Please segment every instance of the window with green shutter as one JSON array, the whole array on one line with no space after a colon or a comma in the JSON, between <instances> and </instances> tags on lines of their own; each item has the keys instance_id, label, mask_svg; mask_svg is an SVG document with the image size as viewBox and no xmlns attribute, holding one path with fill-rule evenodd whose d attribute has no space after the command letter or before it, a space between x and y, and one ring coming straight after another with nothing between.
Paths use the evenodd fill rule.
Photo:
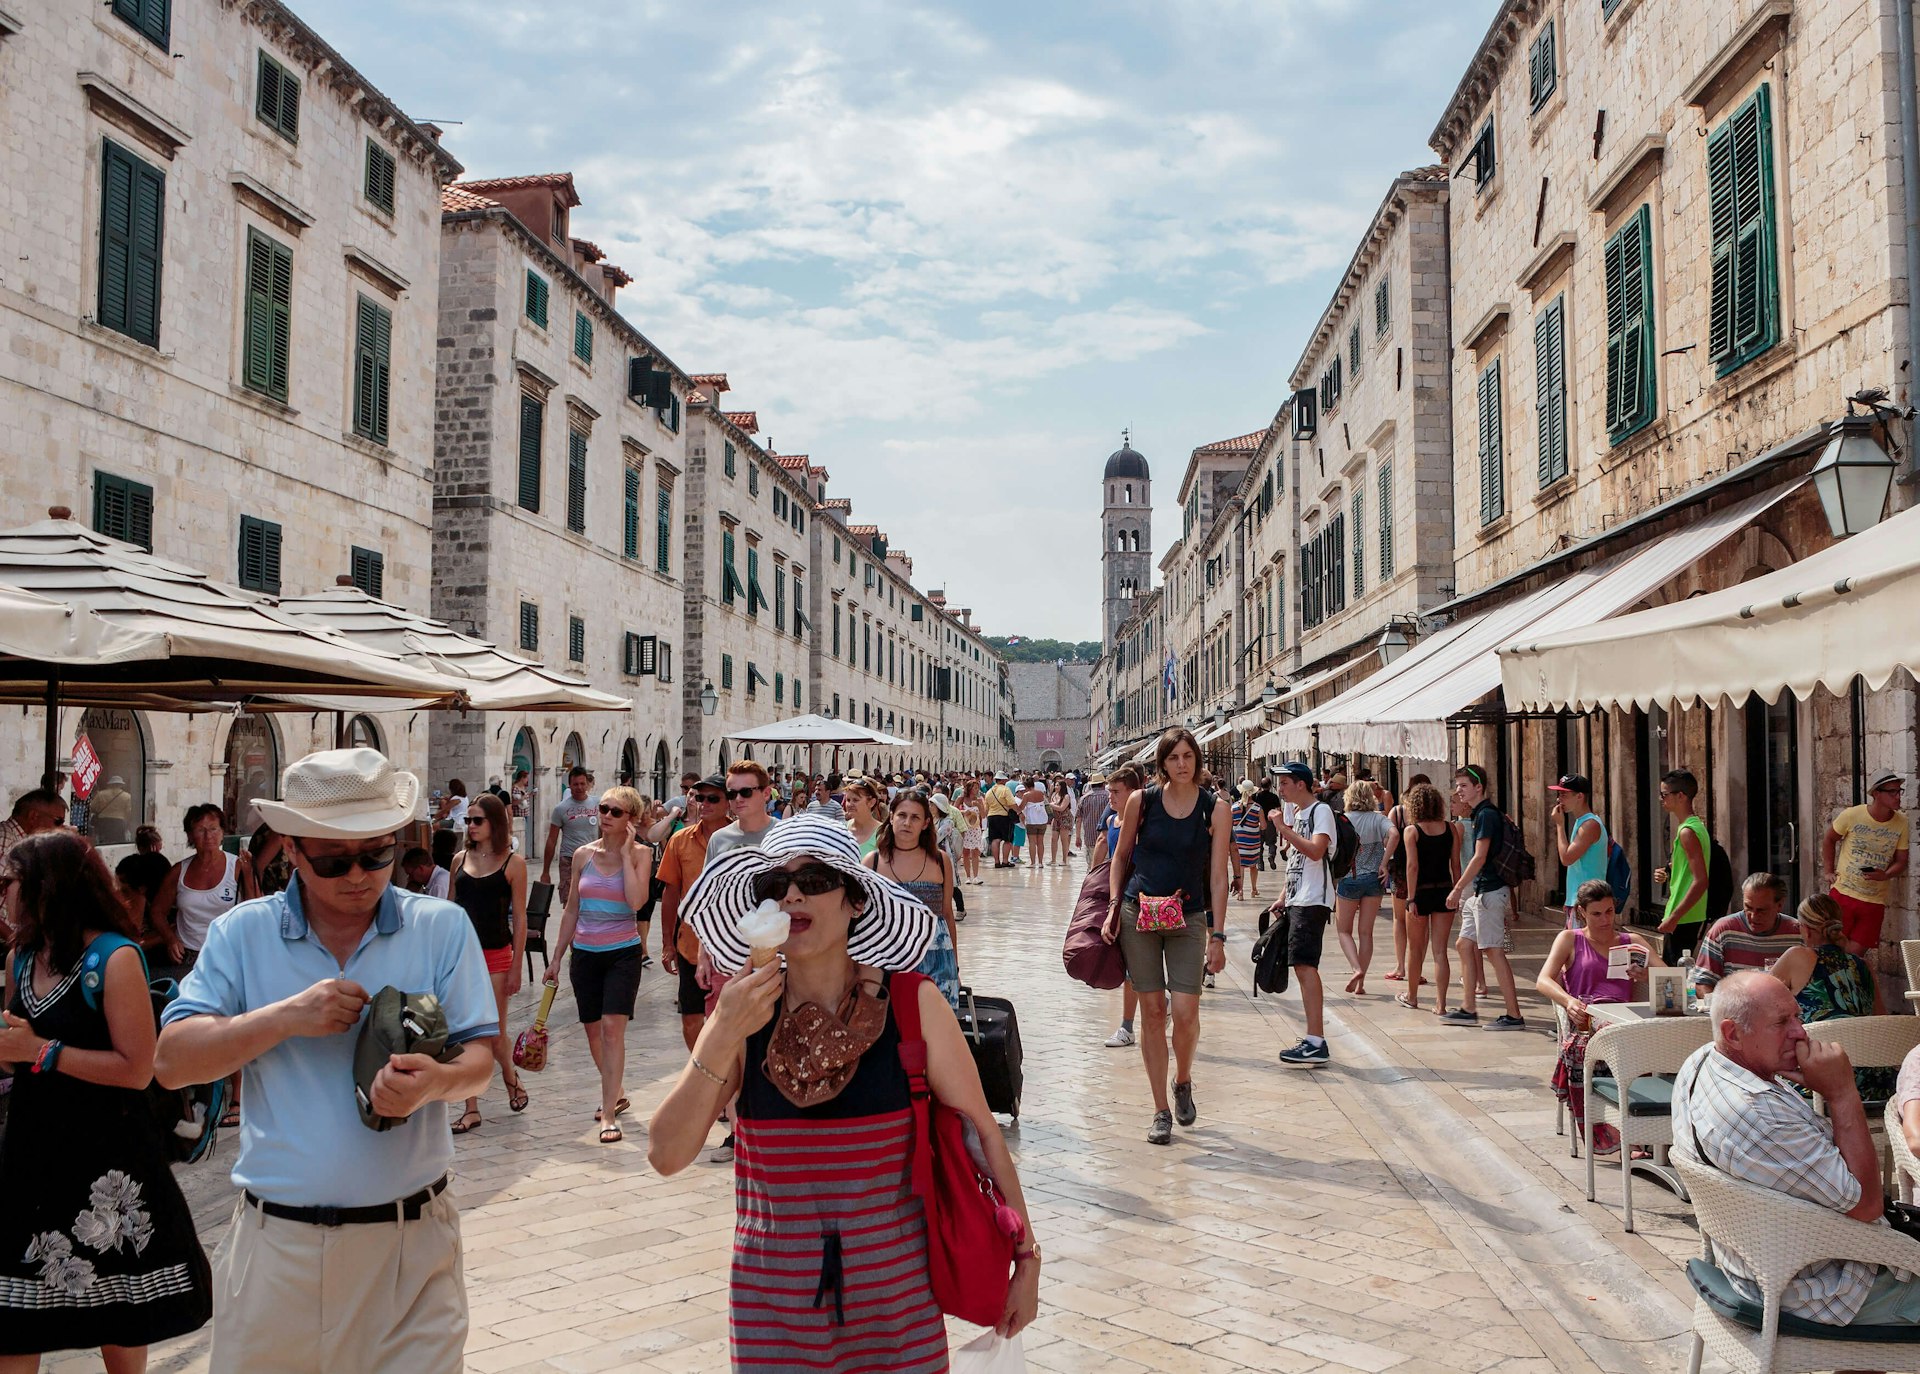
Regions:
<instances>
[{"instance_id":1,"label":"window with green shutter","mask_svg":"<svg viewBox=\"0 0 1920 1374\"><path fill-rule=\"evenodd\" d=\"M521 508L537 513L541 507L542 465L542 434L544 418L544 404L531 394L522 393L519 432L518 503Z\"/></svg>"},{"instance_id":2,"label":"window with green shutter","mask_svg":"<svg viewBox=\"0 0 1920 1374\"><path fill-rule=\"evenodd\" d=\"M281 590L281 553L282 529L280 524L242 515L240 519L237 562L238 583L242 588L278 596Z\"/></svg>"},{"instance_id":3,"label":"window with green shutter","mask_svg":"<svg viewBox=\"0 0 1920 1374\"><path fill-rule=\"evenodd\" d=\"M390 311L361 294L357 299L354 365L353 426L355 434L381 444L387 443L389 436L392 316Z\"/></svg>"},{"instance_id":4,"label":"window with green shutter","mask_svg":"<svg viewBox=\"0 0 1920 1374\"><path fill-rule=\"evenodd\" d=\"M656 490L656 571L670 575L671 521L672 506L670 489L663 484Z\"/></svg>"},{"instance_id":5,"label":"window with green shutter","mask_svg":"<svg viewBox=\"0 0 1920 1374\"><path fill-rule=\"evenodd\" d=\"M579 360L590 365L593 357L593 330L591 321L585 313L577 311L574 340L574 353Z\"/></svg>"},{"instance_id":6,"label":"window with green shutter","mask_svg":"<svg viewBox=\"0 0 1920 1374\"><path fill-rule=\"evenodd\" d=\"M1565 368L1564 296L1555 299L1538 316L1535 323L1535 365L1538 439L1538 480L1542 489L1564 476L1568 470L1567 390Z\"/></svg>"},{"instance_id":7,"label":"window with green shutter","mask_svg":"<svg viewBox=\"0 0 1920 1374\"><path fill-rule=\"evenodd\" d=\"M1364 535L1364 491L1357 489L1351 493L1349 515L1352 527L1352 595L1356 602L1363 596L1365 584Z\"/></svg>"},{"instance_id":8,"label":"window with green shutter","mask_svg":"<svg viewBox=\"0 0 1920 1374\"><path fill-rule=\"evenodd\" d=\"M796 638L803 637L808 627L808 620L802 608L805 603L803 582L799 573L795 572L792 579L794 609L793 616L793 633Z\"/></svg>"},{"instance_id":9,"label":"window with green shutter","mask_svg":"<svg viewBox=\"0 0 1920 1374\"><path fill-rule=\"evenodd\" d=\"M111 141L103 141L100 269L96 318L99 324L150 345L158 346L162 273L162 247L165 207L165 175Z\"/></svg>"},{"instance_id":10,"label":"window with green shutter","mask_svg":"<svg viewBox=\"0 0 1920 1374\"><path fill-rule=\"evenodd\" d=\"M733 686L733 659L731 654L723 654L721 660L721 681L720 685L723 690L731 690Z\"/></svg>"},{"instance_id":11,"label":"window with green shutter","mask_svg":"<svg viewBox=\"0 0 1920 1374\"><path fill-rule=\"evenodd\" d=\"M367 201L385 213L391 215L395 207L396 158L375 141L369 139L366 143L364 182L364 194Z\"/></svg>"},{"instance_id":12,"label":"window with green shutter","mask_svg":"<svg viewBox=\"0 0 1920 1374\"><path fill-rule=\"evenodd\" d=\"M747 612L749 616L757 617L759 609L768 604L758 579L759 563L759 550L750 544L747 553Z\"/></svg>"},{"instance_id":13,"label":"window with green shutter","mask_svg":"<svg viewBox=\"0 0 1920 1374\"><path fill-rule=\"evenodd\" d=\"M1531 109L1537 111L1544 105L1557 87L1557 75L1556 28L1554 20L1550 19L1540 29L1529 51L1529 86Z\"/></svg>"},{"instance_id":14,"label":"window with green shutter","mask_svg":"<svg viewBox=\"0 0 1920 1374\"><path fill-rule=\"evenodd\" d=\"M531 653L537 652L539 647L539 608L533 603L522 600L519 605L519 647L524 651Z\"/></svg>"},{"instance_id":15,"label":"window with green shutter","mask_svg":"<svg viewBox=\"0 0 1920 1374\"><path fill-rule=\"evenodd\" d=\"M1480 517L1483 525L1491 523L1504 513L1504 458L1501 371L1501 361L1496 359L1481 372L1478 382L1478 413L1480 484Z\"/></svg>"},{"instance_id":16,"label":"window with green shutter","mask_svg":"<svg viewBox=\"0 0 1920 1374\"><path fill-rule=\"evenodd\" d=\"M680 396L676 393L670 396L669 405L663 415L663 420L666 426L671 432L678 433L681 427L682 413Z\"/></svg>"},{"instance_id":17,"label":"window with green shutter","mask_svg":"<svg viewBox=\"0 0 1920 1374\"><path fill-rule=\"evenodd\" d=\"M723 443L723 472L726 477L731 478L736 477L737 467L737 453L735 447L731 442Z\"/></svg>"},{"instance_id":18,"label":"window with green shutter","mask_svg":"<svg viewBox=\"0 0 1920 1374\"><path fill-rule=\"evenodd\" d=\"M774 700L776 705L784 704L785 676L783 672L777 670L774 676Z\"/></svg>"},{"instance_id":19,"label":"window with green shutter","mask_svg":"<svg viewBox=\"0 0 1920 1374\"><path fill-rule=\"evenodd\" d=\"M258 74L256 100L256 116L290 142L298 142L300 97L300 80L264 50L258 52Z\"/></svg>"},{"instance_id":20,"label":"window with green shutter","mask_svg":"<svg viewBox=\"0 0 1920 1374\"><path fill-rule=\"evenodd\" d=\"M244 385L285 403L289 392L292 279L292 250L250 227L247 238L246 292L243 352Z\"/></svg>"},{"instance_id":21,"label":"window with green shutter","mask_svg":"<svg viewBox=\"0 0 1920 1374\"><path fill-rule=\"evenodd\" d=\"M528 319L542 329L548 328L550 283L529 268L526 273L525 300L525 314Z\"/></svg>"},{"instance_id":22,"label":"window with green shutter","mask_svg":"<svg viewBox=\"0 0 1920 1374\"><path fill-rule=\"evenodd\" d=\"M1474 165L1476 191L1485 189L1493 180L1497 167L1497 150L1494 121L1489 117L1478 135L1470 153L1469 160Z\"/></svg>"},{"instance_id":23,"label":"window with green shutter","mask_svg":"<svg viewBox=\"0 0 1920 1374\"><path fill-rule=\"evenodd\" d=\"M759 490L759 470L756 464L749 463L747 474L747 488L750 497L757 497Z\"/></svg>"},{"instance_id":24,"label":"window with green shutter","mask_svg":"<svg viewBox=\"0 0 1920 1374\"><path fill-rule=\"evenodd\" d=\"M1383 584L1394 576L1394 531L1392 470L1389 462L1383 462L1378 475L1378 505L1379 579Z\"/></svg>"},{"instance_id":25,"label":"window with green shutter","mask_svg":"<svg viewBox=\"0 0 1920 1374\"><path fill-rule=\"evenodd\" d=\"M1710 352L1720 376L1725 376L1772 348L1780 339L1777 240L1769 85L1763 85L1709 136L1707 148L1712 249Z\"/></svg>"},{"instance_id":26,"label":"window with green shutter","mask_svg":"<svg viewBox=\"0 0 1920 1374\"><path fill-rule=\"evenodd\" d=\"M170 40L170 0L111 0L110 7L113 13L155 44L166 47Z\"/></svg>"},{"instance_id":27,"label":"window with green shutter","mask_svg":"<svg viewBox=\"0 0 1920 1374\"><path fill-rule=\"evenodd\" d=\"M795 711L800 711L803 707L802 694L802 684L797 675L792 685L792 706Z\"/></svg>"},{"instance_id":28,"label":"window with green shutter","mask_svg":"<svg viewBox=\"0 0 1920 1374\"><path fill-rule=\"evenodd\" d=\"M570 615L568 629L568 653L569 661L583 664L585 657L585 621L580 617Z\"/></svg>"},{"instance_id":29,"label":"window with green shutter","mask_svg":"<svg viewBox=\"0 0 1920 1374\"><path fill-rule=\"evenodd\" d=\"M350 575L353 586L367 595L376 599L384 599L384 557L382 553L353 545L350 550Z\"/></svg>"},{"instance_id":30,"label":"window with green shutter","mask_svg":"<svg viewBox=\"0 0 1920 1374\"><path fill-rule=\"evenodd\" d=\"M722 532L722 578L721 599L723 604L732 605L740 593L744 590L735 567L735 536L731 530Z\"/></svg>"},{"instance_id":31,"label":"window with green shutter","mask_svg":"<svg viewBox=\"0 0 1920 1374\"><path fill-rule=\"evenodd\" d=\"M584 534L588 438L584 433L570 428L569 436L566 523L568 530Z\"/></svg>"},{"instance_id":32,"label":"window with green shutter","mask_svg":"<svg viewBox=\"0 0 1920 1374\"><path fill-rule=\"evenodd\" d=\"M1604 269L1607 313L1607 428L1610 442L1617 444L1647 426L1655 418L1657 402L1655 325L1652 310L1652 270L1650 208L1643 205L1604 246Z\"/></svg>"},{"instance_id":33,"label":"window with green shutter","mask_svg":"<svg viewBox=\"0 0 1920 1374\"><path fill-rule=\"evenodd\" d=\"M105 472L95 472L93 526L97 533L152 551L152 521L153 499L151 486Z\"/></svg>"},{"instance_id":34,"label":"window with green shutter","mask_svg":"<svg viewBox=\"0 0 1920 1374\"><path fill-rule=\"evenodd\" d=\"M640 555L640 504L641 478L638 470L628 467L623 470L623 502L622 547L623 557L629 560L637 560Z\"/></svg>"},{"instance_id":35,"label":"window with green shutter","mask_svg":"<svg viewBox=\"0 0 1920 1374\"><path fill-rule=\"evenodd\" d=\"M634 632L628 631L623 633L622 644L621 672L627 676L640 676L639 660L641 636Z\"/></svg>"},{"instance_id":36,"label":"window with green shutter","mask_svg":"<svg viewBox=\"0 0 1920 1374\"><path fill-rule=\"evenodd\" d=\"M786 599L784 574L776 564L772 580L774 587L774 621L776 630L784 632L786 625Z\"/></svg>"},{"instance_id":37,"label":"window with green shutter","mask_svg":"<svg viewBox=\"0 0 1920 1374\"><path fill-rule=\"evenodd\" d=\"M1349 369L1353 379L1357 380L1361 376L1363 359L1361 326L1356 322L1349 332Z\"/></svg>"},{"instance_id":38,"label":"window with green shutter","mask_svg":"<svg viewBox=\"0 0 1920 1374\"><path fill-rule=\"evenodd\" d=\"M1384 275L1375 288L1374 303L1375 329L1376 337L1383 337L1388 333L1390 326L1390 277Z\"/></svg>"}]
</instances>

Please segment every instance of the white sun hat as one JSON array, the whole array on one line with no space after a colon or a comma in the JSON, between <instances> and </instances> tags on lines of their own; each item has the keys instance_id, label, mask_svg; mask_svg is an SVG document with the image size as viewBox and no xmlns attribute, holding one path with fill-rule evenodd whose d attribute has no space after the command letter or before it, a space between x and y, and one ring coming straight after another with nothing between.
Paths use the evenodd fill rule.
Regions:
<instances>
[{"instance_id":1,"label":"white sun hat","mask_svg":"<svg viewBox=\"0 0 1920 1374\"><path fill-rule=\"evenodd\" d=\"M297 760L284 771L280 800L256 799L253 804L262 822L278 833L294 837L355 840L392 835L413 818L419 796L419 781L413 774L394 769L390 761L377 750L365 747L317 752Z\"/></svg>"}]
</instances>

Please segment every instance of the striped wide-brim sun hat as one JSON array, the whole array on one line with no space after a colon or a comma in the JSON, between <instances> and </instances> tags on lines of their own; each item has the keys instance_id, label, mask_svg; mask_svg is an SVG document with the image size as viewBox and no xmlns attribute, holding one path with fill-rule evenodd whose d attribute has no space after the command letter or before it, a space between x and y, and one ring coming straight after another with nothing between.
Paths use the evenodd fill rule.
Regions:
<instances>
[{"instance_id":1,"label":"striped wide-brim sun hat","mask_svg":"<svg viewBox=\"0 0 1920 1374\"><path fill-rule=\"evenodd\" d=\"M687 893L682 910L716 967L731 975L749 963L750 947L739 933L739 924L757 905L752 890L754 878L799 856L814 859L856 880L867 898L850 929L848 952L855 963L892 972L916 969L934 941L938 916L899 884L861 865L860 848L844 826L820 814L801 814L779 822L767 831L760 849L735 848L708 863Z\"/></svg>"}]
</instances>

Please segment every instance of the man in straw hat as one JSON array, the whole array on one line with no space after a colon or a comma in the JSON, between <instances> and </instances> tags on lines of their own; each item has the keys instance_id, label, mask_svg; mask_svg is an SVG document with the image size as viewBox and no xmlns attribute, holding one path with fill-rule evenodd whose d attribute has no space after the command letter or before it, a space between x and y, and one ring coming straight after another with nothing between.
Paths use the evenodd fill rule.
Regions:
<instances>
[{"instance_id":1,"label":"man in straw hat","mask_svg":"<svg viewBox=\"0 0 1920 1374\"><path fill-rule=\"evenodd\" d=\"M155 1078L167 1088L215 1081L244 1067L248 1086L232 1179L244 1192L218 1256L211 1369L217 1374L243 1371L460 1370L468 1325L457 1208L447 1190L453 1151L445 1106L483 1092L492 1077L496 1008L478 939L461 907L392 885L398 831L415 811L420 784L376 751L364 748L311 753L285 770L281 801L256 801L263 822L288 839L297 880L284 892L240 904L213 923L196 967L165 1014L155 1058ZM356 1103L353 1056L363 1007L384 986L438 997L456 1053L443 1062L421 1055L393 1055L371 1086L371 1109L399 1123L382 1133L363 1126Z\"/></svg>"}]
</instances>

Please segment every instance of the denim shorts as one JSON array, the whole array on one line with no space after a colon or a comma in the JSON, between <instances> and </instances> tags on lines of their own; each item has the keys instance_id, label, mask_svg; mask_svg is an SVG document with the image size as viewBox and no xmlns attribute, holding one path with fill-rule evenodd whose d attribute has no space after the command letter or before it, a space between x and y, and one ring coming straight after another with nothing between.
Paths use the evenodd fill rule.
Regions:
<instances>
[{"instance_id":1,"label":"denim shorts","mask_svg":"<svg viewBox=\"0 0 1920 1374\"><path fill-rule=\"evenodd\" d=\"M1343 899L1354 900L1373 897L1385 897L1386 891L1377 871L1362 875L1357 872L1338 880L1336 887L1337 896Z\"/></svg>"}]
</instances>

